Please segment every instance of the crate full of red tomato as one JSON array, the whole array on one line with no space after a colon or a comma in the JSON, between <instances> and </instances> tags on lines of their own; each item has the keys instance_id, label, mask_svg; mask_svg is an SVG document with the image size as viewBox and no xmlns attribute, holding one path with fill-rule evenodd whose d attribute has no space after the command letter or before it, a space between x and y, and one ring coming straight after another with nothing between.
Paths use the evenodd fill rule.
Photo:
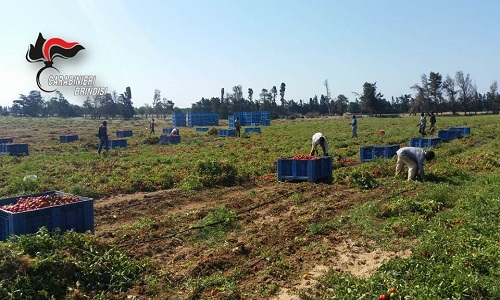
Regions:
<instances>
[{"instance_id":1,"label":"crate full of red tomato","mask_svg":"<svg viewBox=\"0 0 500 300\"><path fill-rule=\"evenodd\" d=\"M332 178L333 168L333 161L331 156L320 156L300 155L296 155L289 158L282 158L277 160L278 181L283 181L287 180L296 181L307 181L316 182L322 179Z\"/></svg>"},{"instance_id":2,"label":"crate full of red tomato","mask_svg":"<svg viewBox=\"0 0 500 300\"><path fill-rule=\"evenodd\" d=\"M4 241L11 235L19 235L37 232L41 227L45 226L50 231L54 231L57 227L62 232L69 230L82 233L89 231L94 231L93 200L92 198L81 197L57 191L49 191L43 193L19 196L0 200L0 240Z\"/></svg>"}]
</instances>

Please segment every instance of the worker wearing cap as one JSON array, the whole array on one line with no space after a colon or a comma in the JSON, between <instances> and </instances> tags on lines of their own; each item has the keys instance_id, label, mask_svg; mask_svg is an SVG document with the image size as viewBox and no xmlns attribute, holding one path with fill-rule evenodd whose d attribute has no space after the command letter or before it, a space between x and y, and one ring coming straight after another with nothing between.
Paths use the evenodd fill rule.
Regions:
<instances>
[{"instance_id":1,"label":"worker wearing cap","mask_svg":"<svg viewBox=\"0 0 500 300\"><path fill-rule=\"evenodd\" d=\"M435 155L433 151L426 151L422 148L416 147L404 147L396 151L397 156L396 177L402 172L405 164L408 168L408 175L407 180L413 180L418 172L420 178L423 182L425 179L424 169L423 166L424 160L429 160L434 159Z\"/></svg>"}]
</instances>

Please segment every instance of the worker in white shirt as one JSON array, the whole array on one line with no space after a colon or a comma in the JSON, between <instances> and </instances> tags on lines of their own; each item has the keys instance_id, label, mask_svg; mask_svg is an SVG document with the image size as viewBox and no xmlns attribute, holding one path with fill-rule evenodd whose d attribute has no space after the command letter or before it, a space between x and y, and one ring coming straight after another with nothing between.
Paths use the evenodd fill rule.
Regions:
<instances>
[{"instance_id":1,"label":"worker in white shirt","mask_svg":"<svg viewBox=\"0 0 500 300\"><path fill-rule=\"evenodd\" d=\"M322 133L318 132L319 133L315 133L312 137L312 146L310 154L311 156L315 154L319 154L318 150L317 149L318 145L322 148L324 156L328 156L329 152L329 146L326 138Z\"/></svg>"},{"instance_id":2,"label":"worker in white shirt","mask_svg":"<svg viewBox=\"0 0 500 300\"><path fill-rule=\"evenodd\" d=\"M397 156L396 177L402 172L405 164L408 168L408 175L407 180L413 180L418 172L420 178L423 182L425 179L424 169L423 166L424 160L430 160L435 157L435 153L432 151L426 151L422 148L416 147L404 147L396 151Z\"/></svg>"}]
</instances>

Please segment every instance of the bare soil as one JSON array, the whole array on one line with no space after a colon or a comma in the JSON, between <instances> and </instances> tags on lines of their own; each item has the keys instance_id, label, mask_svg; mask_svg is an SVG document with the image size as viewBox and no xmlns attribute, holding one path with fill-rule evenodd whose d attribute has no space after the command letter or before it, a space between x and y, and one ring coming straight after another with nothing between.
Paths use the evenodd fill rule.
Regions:
<instances>
[{"instance_id":1,"label":"bare soil","mask_svg":"<svg viewBox=\"0 0 500 300\"><path fill-rule=\"evenodd\" d=\"M209 189L197 192L183 192L175 189L156 192L114 196L95 200L95 235L101 240L114 245L137 258L151 258L161 273L162 284L172 288L159 290L157 295L148 295L148 290L139 285L126 293L130 299L299 299L298 291L302 289L313 289L318 284L316 279L330 269L340 272L349 272L358 277L370 276L385 260L410 255L409 251L394 252L377 248L373 242L362 238L347 230L329 229L319 234L310 234L309 226L335 220L351 208L369 200L384 197L380 188L375 191L360 191L348 185L302 182L277 182L269 178L264 178L245 186ZM229 233L222 242L210 243L194 239L199 230L193 228L209 211L222 206L236 211L239 228ZM212 287L195 291L186 287L185 283L193 279L202 278L214 274L220 274L226 277L236 278L237 294L228 295L225 291ZM150 225L140 228L140 223L150 219L155 220ZM387 187L387 196L391 187Z\"/></svg>"}]
</instances>

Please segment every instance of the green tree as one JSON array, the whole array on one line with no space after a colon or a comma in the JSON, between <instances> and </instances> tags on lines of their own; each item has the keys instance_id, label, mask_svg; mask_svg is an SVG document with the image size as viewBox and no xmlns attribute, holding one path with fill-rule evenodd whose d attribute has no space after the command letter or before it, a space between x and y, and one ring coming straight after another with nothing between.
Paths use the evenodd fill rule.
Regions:
<instances>
[{"instance_id":1,"label":"green tree","mask_svg":"<svg viewBox=\"0 0 500 300\"><path fill-rule=\"evenodd\" d=\"M499 114L500 100L500 96L498 92L498 85L497 81L495 81L490 85L490 89L486 96L487 106L493 113L494 114Z\"/></svg>"},{"instance_id":2,"label":"green tree","mask_svg":"<svg viewBox=\"0 0 500 300\"><path fill-rule=\"evenodd\" d=\"M40 91L33 90L27 95L21 94L18 100L13 100L13 107L15 104L17 110L19 114L27 116L35 117L39 117L42 112L44 101L42 98Z\"/></svg>"},{"instance_id":3,"label":"green tree","mask_svg":"<svg viewBox=\"0 0 500 300\"><path fill-rule=\"evenodd\" d=\"M469 74L465 75L462 71L458 71L455 76L456 83L459 89L459 99L461 103L462 108L465 114L466 115L467 115L467 111L469 111L474 95L474 87L472 83L472 79L471 79Z\"/></svg>"},{"instance_id":4,"label":"green tree","mask_svg":"<svg viewBox=\"0 0 500 300\"><path fill-rule=\"evenodd\" d=\"M443 110L443 79L441 74L433 72L430 72L428 80L428 86L429 96L433 105L431 105L432 110L437 110L438 112L442 112Z\"/></svg>"},{"instance_id":5,"label":"green tree","mask_svg":"<svg viewBox=\"0 0 500 300\"><path fill-rule=\"evenodd\" d=\"M100 116L104 116L106 118L114 117L115 116L117 111L116 107L116 103L114 102L112 94L108 93L104 94L106 95L97 96L96 99L98 102L98 111Z\"/></svg>"},{"instance_id":6,"label":"green tree","mask_svg":"<svg viewBox=\"0 0 500 300\"><path fill-rule=\"evenodd\" d=\"M56 115L60 117L70 117L74 116L74 112L71 105L61 92L57 91L55 93L56 95L46 102L47 115L53 116Z\"/></svg>"},{"instance_id":7,"label":"green tree","mask_svg":"<svg viewBox=\"0 0 500 300\"><path fill-rule=\"evenodd\" d=\"M443 89L445 93L448 97L448 104L449 108L452 112L453 115L455 115L458 109L457 96L458 92L456 89L456 85L454 80L448 75L443 83Z\"/></svg>"},{"instance_id":8,"label":"green tree","mask_svg":"<svg viewBox=\"0 0 500 300\"><path fill-rule=\"evenodd\" d=\"M83 108L83 112L85 116L89 115L92 118L96 117L95 116L95 108L93 104L94 103L90 96L88 96L85 101L84 99Z\"/></svg>"},{"instance_id":9,"label":"green tree","mask_svg":"<svg viewBox=\"0 0 500 300\"><path fill-rule=\"evenodd\" d=\"M408 113L410 109L410 104L413 100L410 94L404 94L394 99L393 100L391 104L392 107L396 113Z\"/></svg>"},{"instance_id":10,"label":"green tree","mask_svg":"<svg viewBox=\"0 0 500 300\"><path fill-rule=\"evenodd\" d=\"M120 109L121 114L124 119L131 119L134 115L134 109L132 100L132 96L130 87L126 87L126 88L125 92L118 97L119 111Z\"/></svg>"},{"instance_id":11,"label":"green tree","mask_svg":"<svg viewBox=\"0 0 500 300\"><path fill-rule=\"evenodd\" d=\"M379 107L382 103L383 95L377 92L376 82L372 83L365 82L363 86L363 92L360 97L361 102L361 106L363 110L369 113L369 115L377 114L381 108Z\"/></svg>"},{"instance_id":12,"label":"green tree","mask_svg":"<svg viewBox=\"0 0 500 300\"><path fill-rule=\"evenodd\" d=\"M326 90L326 96L323 100L323 97L321 97L322 103L320 104L325 104L327 108L329 116L332 112L330 108L331 96L329 86L327 78L324 82L324 83Z\"/></svg>"},{"instance_id":13,"label":"green tree","mask_svg":"<svg viewBox=\"0 0 500 300\"><path fill-rule=\"evenodd\" d=\"M347 97L345 95L341 94L339 95L338 95L335 101L335 110L339 115L343 115L347 110L349 102Z\"/></svg>"},{"instance_id":14,"label":"green tree","mask_svg":"<svg viewBox=\"0 0 500 300\"><path fill-rule=\"evenodd\" d=\"M280 88L280 92L279 90L280 95L280 99L282 107L286 106L285 105L285 95L286 85L285 83L281 83Z\"/></svg>"},{"instance_id":15,"label":"green tree","mask_svg":"<svg viewBox=\"0 0 500 300\"><path fill-rule=\"evenodd\" d=\"M161 92L159 89L155 89L154 92L153 102L152 109L153 107L153 112L156 113L157 119L162 110L161 96Z\"/></svg>"},{"instance_id":16,"label":"green tree","mask_svg":"<svg viewBox=\"0 0 500 300\"><path fill-rule=\"evenodd\" d=\"M421 74L421 85L415 84L411 88L416 91L415 100L412 104L411 109L413 113L419 112L429 112L431 109L430 104L431 100L429 96L430 95L429 88L429 80L426 74Z\"/></svg>"},{"instance_id":17,"label":"green tree","mask_svg":"<svg viewBox=\"0 0 500 300\"><path fill-rule=\"evenodd\" d=\"M253 90L252 88L248 88L248 97L249 101L253 103Z\"/></svg>"},{"instance_id":18,"label":"green tree","mask_svg":"<svg viewBox=\"0 0 500 300\"><path fill-rule=\"evenodd\" d=\"M271 110L271 95L269 91L267 89L263 88L261 91L260 95L261 109L264 110Z\"/></svg>"},{"instance_id":19,"label":"green tree","mask_svg":"<svg viewBox=\"0 0 500 300\"><path fill-rule=\"evenodd\" d=\"M276 107L276 97L278 92L276 86L273 86L271 89L272 101L273 107Z\"/></svg>"}]
</instances>

